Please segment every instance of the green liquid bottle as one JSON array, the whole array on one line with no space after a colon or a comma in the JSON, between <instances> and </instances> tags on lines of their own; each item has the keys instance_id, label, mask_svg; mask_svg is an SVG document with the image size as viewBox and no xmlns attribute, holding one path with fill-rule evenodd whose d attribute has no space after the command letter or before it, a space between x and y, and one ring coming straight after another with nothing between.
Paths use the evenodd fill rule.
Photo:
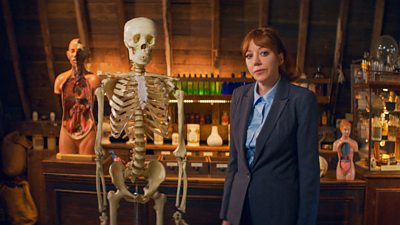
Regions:
<instances>
[{"instance_id":1,"label":"green liquid bottle","mask_svg":"<svg viewBox=\"0 0 400 225\"><path fill-rule=\"evenodd\" d=\"M210 95L210 82L208 76L208 74L205 74L205 77L203 85L204 93L204 95Z\"/></svg>"},{"instance_id":2,"label":"green liquid bottle","mask_svg":"<svg viewBox=\"0 0 400 225\"><path fill-rule=\"evenodd\" d=\"M187 82L187 93L188 95L192 95L193 93L193 81L189 79L191 79L191 75L190 72L188 76L189 80Z\"/></svg>"},{"instance_id":3,"label":"green liquid bottle","mask_svg":"<svg viewBox=\"0 0 400 225\"><path fill-rule=\"evenodd\" d=\"M199 76L198 89L199 95L204 95L204 83L203 76L201 73Z\"/></svg>"},{"instance_id":4,"label":"green liquid bottle","mask_svg":"<svg viewBox=\"0 0 400 225\"><path fill-rule=\"evenodd\" d=\"M177 89L182 90L182 84L180 80L178 80L175 82ZM178 72L177 77L179 79L180 79L180 75Z\"/></svg>"},{"instance_id":5,"label":"green liquid bottle","mask_svg":"<svg viewBox=\"0 0 400 225\"><path fill-rule=\"evenodd\" d=\"M221 95L222 88L222 84L220 80L219 82L220 75L218 74L217 76L217 80L215 84L217 85L215 85L216 93L214 94L218 95Z\"/></svg>"},{"instance_id":6,"label":"green liquid bottle","mask_svg":"<svg viewBox=\"0 0 400 225\"><path fill-rule=\"evenodd\" d=\"M214 77L214 75L215 74L211 73L210 89L210 93L211 95L215 95L216 93L216 85Z\"/></svg>"},{"instance_id":7,"label":"green liquid bottle","mask_svg":"<svg viewBox=\"0 0 400 225\"><path fill-rule=\"evenodd\" d=\"M198 95L199 93L199 81L197 79L197 75L195 74L194 73L194 77L196 80L193 81L193 86L192 91L193 89L192 94L194 95Z\"/></svg>"},{"instance_id":8,"label":"green liquid bottle","mask_svg":"<svg viewBox=\"0 0 400 225\"><path fill-rule=\"evenodd\" d=\"M186 95L187 93L187 81L183 80L182 82L181 80L181 90L185 92ZM184 80L186 77L186 76L184 73L182 77Z\"/></svg>"}]
</instances>

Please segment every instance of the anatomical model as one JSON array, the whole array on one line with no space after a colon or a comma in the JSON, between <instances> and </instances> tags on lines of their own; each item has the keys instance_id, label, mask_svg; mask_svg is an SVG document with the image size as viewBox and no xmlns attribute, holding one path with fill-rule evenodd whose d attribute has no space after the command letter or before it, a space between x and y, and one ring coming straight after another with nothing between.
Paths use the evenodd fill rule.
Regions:
<instances>
[{"instance_id":1,"label":"anatomical model","mask_svg":"<svg viewBox=\"0 0 400 225\"><path fill-rule=\"evenodd\" d=\"M101 144L104 102L104 95L108 97L111 110L110 120L111 128L111 135L116 138L123 134L134 141L134 148L131 152L131 161L125 164L120 160L116 160L110 165L109 172L117 191L109 191L107 196L110 206L110 225L117 225L117 210L119 206L119 202L122 198L129 202L146 203L152 198L157 217L156 224L163 225L163 212L166 199L166 195L158 191L159 185L165 180L166 172L161 162L155 160L145 164L146 155L145 142L145 134L151 138L155 132L165 137L168 133L169 122L168 107L170 94L176 98L178 103L178 122L179 144L174 152L179 166L179 173L176 200L177 213L184 223L180 212L185 213L187 184L186 169L186 152L184 140L182 135L183 125L183 91L179 91L173 83L175 79L167 76L150 73L145 70L145 66L150 62L152 49L155 43L156 31L154 22L148 18L140 17L131 20L126 23L124 29L124 42L129 52L129 58L133 65L130 73L104 73L99 75L102 79L102 86L96 90L99 107L98 127L95 146L97 167L97 180L96 185L98 196L99 210L102 215L100 219L102 224L107 224L108 218L106 210L107 202L105 198L105 186L102 165L104 154ZM144 177L148 183L144 188L144 194L130 192L125 182L128 178L133 184L138 177ZM183 179L183 193L180 199L182 177Z\"/></svg>"},{"instance_id":2,"label":"anatomical model","mask_svg":"<svg viewBox=\"0 0 400 225\"><path fill-rule=\"evenodd\" d=\"M87 71L84 64L87 57L88 57L88 53L78 39L74 39L70 41L68 50L66 53L71 65L71 69L57 76L55 81L54 92L57 94L61 94L63 111L59 142L59 152L63 154L86 154L84 155L94 154L94 149L96 130L93 114L93 109L94 91L100 84L100 80L98 76Z\"/></svg>"},{"instance_id":3,"label":"anatomical model","mask_svg":"<svg viewBox=\"0 0 400 225\"><path fill-rule=\"evenodd\" d=\"M356 141L350 138L351 126L350 122L346 120L342 120L340 124L340 130L342 135L339 139L334 142L333 147L333 151L336 151L338 154L338 160L336 172L336 180L354 180L355 176L355 169L353 161L354 152L358 152L358 145Z\"/></svg>"}]
</instances>

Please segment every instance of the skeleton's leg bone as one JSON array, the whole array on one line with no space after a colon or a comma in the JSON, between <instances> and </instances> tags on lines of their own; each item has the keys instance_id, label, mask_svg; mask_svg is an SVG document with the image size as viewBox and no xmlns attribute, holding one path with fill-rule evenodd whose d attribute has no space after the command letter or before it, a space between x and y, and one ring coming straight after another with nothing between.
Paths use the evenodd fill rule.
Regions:
<instances>
[{"instance_id":1,"label":"skeleton's leg bone","mask_svg":"<svg viewBox=\"0 0 400 225\"><path fill-rule=\"evenodd\" d=\"M124 195L119 191L121 190L117 190L117 192L112 191L108 192L108 198L110 207L110 225L117 225L117 211L119 207L119 203L122 197L124 197Z\"/></svg>"},{"instance_id":2,"label":"skeleton's leg bone","mask_svg":"<svg viewBox=\"0 0 400 225\"><path fill-rule=\"evenodd\" d=\"M163 225L164 217L164 207L166 202L166 198L165 194L161 193L158 192L158 191L153 194L152 198L154 201L154 207L153 207L156 212L156 225Z\"/></svg>"}]
</instances>

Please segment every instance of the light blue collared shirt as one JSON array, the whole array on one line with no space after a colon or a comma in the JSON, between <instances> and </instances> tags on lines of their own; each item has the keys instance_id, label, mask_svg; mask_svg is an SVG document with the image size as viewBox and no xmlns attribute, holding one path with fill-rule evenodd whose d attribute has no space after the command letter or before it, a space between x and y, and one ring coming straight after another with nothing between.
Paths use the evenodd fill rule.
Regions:
<instances>
[{"instance_id":1,"label":"light blue collared shirt","mask_svg":"<svg viewBox=\"0 0 400 225\"><path fill-rule=\"evenodd\" d=\"M280 80L280 77L275 84L265 95L261 96L257 93L258 83L257 81L254 88L254 99L252 113L250 116L247 130L246 143L245 145L246 149L246 157L250 167L251 167L254 159L255 150L256 146L256 140L265 121L266 117L267 117L274 99L276 92L276 87Z\"/></svg>"}]
</instances>

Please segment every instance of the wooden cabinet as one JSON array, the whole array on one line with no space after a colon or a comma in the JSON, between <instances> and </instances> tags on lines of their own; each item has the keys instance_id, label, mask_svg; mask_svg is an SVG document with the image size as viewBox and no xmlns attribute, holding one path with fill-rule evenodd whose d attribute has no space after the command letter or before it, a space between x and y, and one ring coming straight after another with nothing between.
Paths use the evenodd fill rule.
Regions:
<instances>
[{"instance_id":1,"label":"wooden cabinet","mask_svg":"<svg viewBox=\"0 0 400 225\"><path fill-rule=\"evenodd\" d=\"M43 168L46 186L47 212L49 218L48 225L69 224L82 224L82 220L87 224L99 224L95 183L95 162L82 162L59 160L52 157L43 161ZM333 174L328 173L328 177L321 180L321 194L318 219L318 224L343 224L361 225L363 216L365 181L357 179L351 182L338 182L332 178ZM221 222L218 216L222 199L224 178L198 177L189 177L187 208L185 219L190 225L207 225L220 224ZM155 214L152 208L153 202L144 205L131 203L121 200L119 212L119 225L131 224L151 225L155 224ZM174 225L171 215L176 211L174 205L177 181L175 177L168 177L159 190L167 195L167 202L165 210L164 219L166 225ZM107 189L112 190L116 188L110 183L110 178L106 174ZM143 180L139 180L138 184L139 190L145 184ZM106 160L105 166L111 162Z\"/></svg>"},{"instance_id":2,"label":"wooden cabinet","mask_svg":"<svg viewBox=\"0 0 400 225\"><path fill-rule=\"evenodd\" d=\"M399 214L400 204L400 172L396 171L374 172L369 172L365 170L360 169L360 173L364 179L365 178L367 182L365 200L364 221L365 221L364 225L382 225L391 224L396 225L400 224Z\"/></svg>"}]
</instances>

